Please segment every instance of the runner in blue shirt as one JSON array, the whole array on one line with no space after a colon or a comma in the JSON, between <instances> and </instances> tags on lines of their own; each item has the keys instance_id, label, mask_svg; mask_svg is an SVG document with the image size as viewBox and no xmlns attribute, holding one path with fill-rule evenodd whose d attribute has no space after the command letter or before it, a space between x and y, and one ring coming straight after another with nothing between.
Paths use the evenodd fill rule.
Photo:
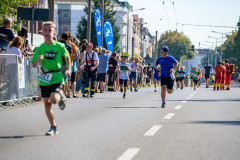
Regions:
<instances>
[{"instance_id":1,"label":"runner in blue shirt","mask_svg":"<svg viewBox=\"0 0 240 160\"><path fill-rule=\"evenodd\" d=\"M154 66L154 84L155 90L153 91L157 92L157 88L156 90L157 84L161 84L160 83L161 76L160 78L161 74L160 71L158 71ZM157 67L160 68L160 66Z\"/></svg>"},{"instance_id":2,"label":"runner in blue shirt","mask_svg":"<svg viewBox=\"0 0 240 160\"><path fill-rule=\"evenodd\" d=\"M184 71L184 67L181 67L181 69L178 73L180 77L181 89L183 89L184 84L184 80L186 76L187 73Z\"/></svg>"},{"instance_id":3,"label":"runner in blue shirt","mask_svg":"<svg viewBox=\"0 0 240 160\"><path fill-rule=\"evenodd\" d=\"M157 70L161 71L161 88L162 106L160 107L165 108L166 102L165 103L166 97L166 92L170 93L169 94L173 93L174 77L174 71L178 65L178 61L173 57L168 55L169 49L167 46L163 46L162 48L161 46L161 57L158 58L154 65ZM162 66L160 67L162 68L158 68L158 65Z\"/></svg>"}]
</instances>

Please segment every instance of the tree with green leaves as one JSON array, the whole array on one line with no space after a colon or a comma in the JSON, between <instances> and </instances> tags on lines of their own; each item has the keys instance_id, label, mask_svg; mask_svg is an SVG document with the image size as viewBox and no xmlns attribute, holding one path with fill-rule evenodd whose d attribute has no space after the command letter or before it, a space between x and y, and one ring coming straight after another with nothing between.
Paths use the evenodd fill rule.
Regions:
<instances>
[{"instance_id":1,"label":"tree with green leaves","mask_svg":"<svg viewBox=\"0 0 240 160\"><path fill-rule=\"evenodd\" d=\"M11 18L16 17L17 13L17 8L20 7L27 6L30 2L31 4L33 3L37 3L37 0L0 0L0 26L2 26L3 19L6 17L7 17ZM15 31L18 31L20 29L19 26L19 24L23 21L13 21L12 29Z\"/></svg>"},{"instance_id":2,"label":"tree with green leaves","mask_svg":"<svg viewBox=\"0 0 240 160\"><path fill-rule=\"evenodd\" d=\"M111 1L112 0L105 0L104 3L104 16L102 15L104 18L104 20L109 20L112 24L114 36L114 51L117 51L119 48L118 43L120 39L120 35L119 32L120 28L116 25L116 19L114 19L114 15L116 14L116 11L114 11L114 6ZM97 40L95 24L94 19L95 12L96 8L101 8L101 1L99 0L93 0L94 4L93 8L92 6L91 23L91 41L95 47L96 45L97 47ZM87 31L87 20L85 17L81 17L81 20L78 25L78 32L77 37L82 40L82 39L86 39ZM88 6L86 6L86 7L84 10L85 13L88 14ZM103 47L107 49L105 39L103 42ZM102 37L104 38L104 36Z\"/></svg>"},{"instance_id":3,"label":"tree with green leaves","mask_svg":"<svg viewBox=\"0 0 240 160\"><path fill-rule=\"evenodd\" d=\"M162 34L160 40L158 41L158 45L159 47L164 46L168 46L169 48L169 55L171 55L174 57L181 63L186 60L189 59L191 59L195 57L195 55L194 51L190 50L192 49L191 47L192 45L190 39L185 35L176 31L166 31L166 32Z\"/></svg>"},{"instance_id":4,"label":"tree with green leaves","mask_svg":"<svg viewBox=\"0 0 240 160\"><path fill-rule=\"evenodd\" d=\"M235 64L236 68L236 71L240 72L240 70L238 69L240 66L240 46L239 48L240 40L240 31L234 31L231 35L227 35L227 39L226 40L222 46L223 60L223 61L228 58L230 63ZM220 54L221 50L221 46L216 48Z\"/></svg>"}]
</instances>

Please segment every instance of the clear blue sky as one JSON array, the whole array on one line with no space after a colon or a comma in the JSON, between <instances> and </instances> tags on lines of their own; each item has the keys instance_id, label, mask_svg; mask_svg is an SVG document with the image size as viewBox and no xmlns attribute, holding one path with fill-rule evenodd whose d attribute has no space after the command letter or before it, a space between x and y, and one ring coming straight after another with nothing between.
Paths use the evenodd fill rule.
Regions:
<instances>
[{"instance_id":1,"label":"clear blue sky","mask_svg":"<svg viewBox=\"0 0 240 160\"><path fill-rule=\"evenodd\" d=\"M156 29L160 33L170 30L176 29L176 23L191 24L215 25L218 26L236 26L239 20L240 12L240 0L127 0L133 8L135 10L141 8L146 8L145 10L139 11L135 11L134 14L139 14L140 18L144 18L144 21L147 22L146 26L149 30L152 35L156 35L155 34ZM202 44L210 45L212 43L204 42L205 41L209 41L214 42L217 40L208 38L208 36L217 37L221 37L221 34L212 33L212 31L225 32L230 32L234 29L228 28L216 28L200 27L184 26L183 29L184 34L188 36L194 45L196 45L196 48L199 48L199 41L202 49L207 47ZM182 24L177 26L178 31L182 32ZM176 10L176 17L173 6L171 2L174 2L175 12Z\"/></svg>"}]
</instances>

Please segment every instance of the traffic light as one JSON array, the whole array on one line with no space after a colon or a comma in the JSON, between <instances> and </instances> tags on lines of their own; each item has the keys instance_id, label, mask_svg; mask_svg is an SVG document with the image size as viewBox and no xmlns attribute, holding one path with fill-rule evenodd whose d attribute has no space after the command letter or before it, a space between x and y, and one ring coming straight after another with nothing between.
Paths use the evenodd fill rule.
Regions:
<instances>
[{"instance_id":1,"label":"traffic light","mask_svg":"<svg viewBox=\"0 0 240 160\"><path fill-rule=\"evenodd\" d=\"M196 50L195 49L194 45L192 45L192 51Z\"/></svg>"}]
</instances>

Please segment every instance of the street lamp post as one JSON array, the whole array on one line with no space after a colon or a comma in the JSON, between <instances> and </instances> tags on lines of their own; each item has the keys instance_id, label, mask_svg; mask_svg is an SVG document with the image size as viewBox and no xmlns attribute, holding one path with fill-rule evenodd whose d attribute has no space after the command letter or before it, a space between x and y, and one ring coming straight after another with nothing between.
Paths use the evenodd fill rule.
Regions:
<instances>
[{"instance_id":1,"label":"street lamp post","mask_svg":"<svg viewBox=\"0 0 240 160\"><path fill-rule=\"evenodd\" d=\"M92 0L89 0L88 3L88 15L87 30L87 39L89 43L91 40L91 6Z\"/></svg>"},{"instance_id":2,"label":"street lamp post","mask_svg":"<svg viewBox=\"0 0 240 160\"><path fill-rule=\"evenodd\" d=\"M213 51L213 46L214 42L206 41L203 42L211 43L212 45L212 49ZM209 49L208 51L208 58L207 58L209 62ZM209 48L210 48L210 47L209 46Z\"/></svg>"},{"instance_id":3,"label":"street lamp post","mask_svg":"<svg viewBox=\"0 0 240 160\"><path fill-rule=\"evenodd\" d=\"M211 32L215 33L222 34L222 39L221 52L221 56L220 60L222 61L222 51L223 41L223 37L224 39L223 35L229 33L233 33L231 32L224 32L226 33L213 31Z\"/></svg>"},{"instance_id":4,"label":"street lamp post","mask_svg":"<svg viewBox=\"0 0 240 160\"><path fill-rule=\"evenodd\" d=\"M216 39L216 48L218 46L218 41L219 43L218 39L222 39L222 37L220 38L219 36L219 38L208 36L208 38L211 38ZM217 55L215 55L215 66L217 63ZM215 48L215 52L218 54L219 58L221 58L217 51L216 50Z\"/></svg>"},{"instance_id":5,"label":"street lamp post","mask_svg":"<svg viewBox=\"0 0 240 160\"><path fill-rule=\"evenodd\" d=\"M156 31L156 40L155 44L156 42L155 47L155 54L154 61L156 61L158 57L158 43L157 45L158 42L157 41L158 31Z\"/></svg>"}]
</instances>

